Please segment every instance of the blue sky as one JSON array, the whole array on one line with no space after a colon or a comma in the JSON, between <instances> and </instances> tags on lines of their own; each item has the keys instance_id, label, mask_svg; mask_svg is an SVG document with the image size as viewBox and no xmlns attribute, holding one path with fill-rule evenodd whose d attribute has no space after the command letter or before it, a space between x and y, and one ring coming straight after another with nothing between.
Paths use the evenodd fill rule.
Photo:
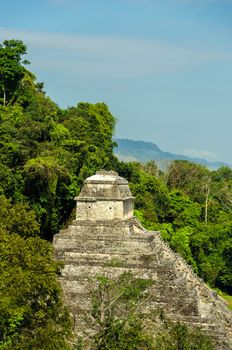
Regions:
<instances>
[{"instance_id":1,"label":"blue sky","mask_svg":"<svg viewBox=\"0 0 232 350\"><path fill-rule=\"evenodd\" d=\"M28 47L28 58L31 62L30 68L36 75L39 81L43 81L48 95L62 107L74 105L81 101L96 102L106 102L117 121L116 136L157 143L163 150L232 163L232 96L232 0L39 0L1 1L0 42L8 38L22 39Z\"/></svg>"}]
</instances>

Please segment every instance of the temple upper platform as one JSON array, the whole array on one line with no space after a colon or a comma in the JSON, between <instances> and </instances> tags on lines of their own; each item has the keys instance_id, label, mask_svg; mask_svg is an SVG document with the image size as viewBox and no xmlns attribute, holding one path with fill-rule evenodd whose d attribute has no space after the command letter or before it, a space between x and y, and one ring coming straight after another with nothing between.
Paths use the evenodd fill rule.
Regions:
<instances>
[{"instance_id":1,"label":"temple upper platform","mask_svg":"<svg viewBox=\"0 0 232 350\"><path fill-rule=\"evenodd\" d=\"M83 187L79 196L75 198L76 202L76 220L86 220L90 221L101 220L124 220L132 218L134 214L133 212L134 208L134 199L129 188L128 181L118 175L115 171L97 171L96 174L86 179L84 183Z\"/></svg>"}]
</instances>

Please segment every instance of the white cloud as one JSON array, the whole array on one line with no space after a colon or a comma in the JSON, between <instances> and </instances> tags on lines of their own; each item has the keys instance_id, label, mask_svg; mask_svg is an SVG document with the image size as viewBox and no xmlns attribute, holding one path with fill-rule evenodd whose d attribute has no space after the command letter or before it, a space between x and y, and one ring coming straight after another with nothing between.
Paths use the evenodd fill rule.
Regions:
<instances>
[{"instance_id":1,"label":"white cloud","mask_svg":"<svg viewBox=\"0 0 232 350\"><path fill-rule=\"evenodd\" d=\"M209 161L216 161L219 157L213 152L209 150L204 150L190 149L186 149L181 152L181 153L187 156L195 158L201 158L205 159Z\"/></svg>"},{"instance_id":2,"label":"white cloud","mask_svg":"<svg viewBox=\"0 0 232 350\"><path fill-rule=\"evenodd\" d=\"M53 33L37 32L0 28L0 36L7 38L14 38L21 39L27 44L30 57L34 67L40 69L52 71L58 70L73 75L77 70L79 75L83 74L87 76L108 77L133 77L153 76L163 74L171 74L180 71L194 69L200 65L208 64L209 62L225 60L232 60L231 55L207 49L194 49L186 46L175 45L165 41L125 37L89 36L73 34Z\"/></svg>"}]
</instances>

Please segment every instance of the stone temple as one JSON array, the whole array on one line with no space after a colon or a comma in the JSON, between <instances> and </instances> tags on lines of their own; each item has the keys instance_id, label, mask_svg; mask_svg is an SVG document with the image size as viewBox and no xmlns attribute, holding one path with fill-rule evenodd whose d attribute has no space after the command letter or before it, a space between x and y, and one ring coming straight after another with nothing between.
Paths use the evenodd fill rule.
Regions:
<instances>
[{"instance_id":1,"label":"stone temple","mask_svg":"<svg viewBox=\"0 0 232 350\"><path fill-rule=\"evenodd\" d=\"M127 221L133 217L133 199L127 181L113 172L98 172L86 180L82 189L80 196L75 198L77 202L76 211L76 221L101 221L99 220L108 221L110 220Z\"/></svg>"},{"instance_id":2,"label":"stone temple","mask_svg":"<svg viewBox=\"0 0 232 350\"><path fill-rule=\"evenodd\" d=\"M133 198L127 181L113 172L100 171L85 180L83 187L79 196L75 198L76 202L76 218L68 228L60 231L54 238L55 257L65 263L61 274L60 281L64 296L74 321L74 332L77 336L82 336L85 341L85 349L89 349L88 344L88 339L95 331L91 328L90 311L90 301L91 279L98 275L104 275L114 279L126 271L129 271L138 278L146 278L153 279L155 283L150 288L150 297L143 306L147 314L146 322L150 329L159 321L154 319L155 312L159 309L171 320L175 322L181 321L190 327L198 327L205 331L213 337L218 350L232 350L232 314L227 307L226 303L201 280L196 276L192 270L178 254L174 253L162 239L159 232L147 232L133 215ZM120 261L120 264L111 264L112 261Z\"/></svg>"}]
</instances>

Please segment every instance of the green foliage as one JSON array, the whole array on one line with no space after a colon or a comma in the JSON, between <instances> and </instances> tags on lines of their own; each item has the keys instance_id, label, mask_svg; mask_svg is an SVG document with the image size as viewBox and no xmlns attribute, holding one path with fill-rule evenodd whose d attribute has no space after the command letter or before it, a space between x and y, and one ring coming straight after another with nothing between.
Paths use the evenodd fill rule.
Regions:
<instances>
[{"instance_id":1,"label":"green foliage","mask_svg":"<svg viewBox=\"0 0 232 350\"><path fill-rule=\"evenodd\" d=\"M84 350L83 344L83 340L80 336L75 344L74 343L73 350Z\"/></svg>"},{"instance_id":2,"label":"green foliage","mask_svg":"<svg viewBox=\"0 0 232 350\"><path fill-rule=\"evenodd\" d=\"M96 335L95 339L96 345L94 349L101 350L138 350L136 349L146 350L153 349L152 342L152 337L144 333L142 326L142 322L138 316L130 316L126 319L114 319L109 322L105 324L105 328L100 332Z\"/></svg>"},{"instance_id":3,"label":"green foliage","mask_svg":"<svg viewBox=\"0 0 232 350\"><path fill-rule=\"evenodd\" d=\"M116 258L113 258L105 263L105 266L110 267L126 267L126 263L123 261L115 257Z\"/></svg>"},{"instance_id":4,"label":"green foliage","mask_svg":"<svg viewBox=\"0 0 232 350\"><path fill-rule=\"evenodd\" d=\"M170 189L177 189L182 190L194 200L201 201L203 196L203 186L205 182L207 182L208 177L210 173L208 169L203 166L185 161L177 160L172 162L168 170L165 175L165 180L167 184Z\"/></svg>"},{"instance_id":5,"label":"green foliage","mask_svg":"<svg viewBox=\"0 0 232 350\"><path fill-rule=\"evenodd\" d=\"M232 251L231 247L232 231L232 221L231 217L232 207L232 194L231 169L225 167L211 173L203 167L183 161L175 161L165 174L143 174L151 168L141 167L136 162L120 168L132 183L131 187L136 200L136 207L135 214L145 228L152 230L161 230L163 239L167 241L174 250L179 253L210 286L220 288L232 294ZM163 180L167 183L169 190L164 187ZM162 186L158 186L161 182Z\"/></svg>"},{"instance_id":6,"label":"green foliage","mask_svg":"<svg viewBox=\"0 0 232 350\"><path fill-rule=\"evenodd\" d=\"M61 292L57 281L56 276L60 269L58 264L52 260L52 254L51 245L37 237L33 237L25 239L16 234L9 234L0 229L0 309L0 349L15 349L19 350L24 349L68 349L65 339L70 335L70 322L69 315L66 309L62 304L60 296Z\"/></svg>"},{"instance_id":7,"label":"green foliage","mask_svg":"<svg viewBox=\"0 0 232 350\"><path fill-rule=\"evenodd\" d=\"M186 195L182 194L181 191L177 190L172 190L170 193L171 203L170 218L172 219L172 223L175 228L179 228L185 226L195 226L199 220L201 212L201 208L200 204L197 203L190 200L190 198Z\"/></svg>"},{"instance_id":8,"label":"green foliage","mask_svg":"<svg viewBox=\"0 0 232 350\"><path fill-rule=\"evenodd\" d=\"M74 205L73 199L79 192L85 178L101 168L110 168L115 159L112 153L113 147L112 135L114 130L115 120L104 103L91 104L87 103L81 103L77 106L62 110L45 95L35 82L35 76L24 69L24 74L14 92L14 103L0 107L0 192L15 201L27 201L36 212L40 225L40 233L42 237L51 240L54 233L56 233L64 222L68 220Z\"/></svg>"},{"instance_id":9,"label":"green foliage","mask_svg":"<svg viewBox=\"0 0 232 350\"><path fill-rule=\"evenodd\" d=\"M21 59L26 53L26 46L20 40L9 40L0 45L0 213L0 228L2 244L1 267L2 274L0 283L2 288L1 311L1 349L66 349L65 339L70 331L70 322L67 312L62 305L60 290L55 278L59 268L52 260L51 246L39 238L39 236L50 240L69 217L74 205L73 199L78 193L83 180L98 169L109 166L115 159L112 153L113 145L112 136L115 124L115 120L104 103L92 104L81 102L78 106L62 110L46 96L43 90L43 84L37 83L34 75L22 66L28 62Z\"/></svg>"},{"instance_id":10,"label":"green foliage","mask_svg":"<svg viewBox=\"0 0 232 350\"><path fill-rule=\"evenodd\" d=\"M95 336L91 349L104 350L138 350L136 349L152 350L213 350L214 348L210 338L197 329L188 329L185 325L178 323L173 323L162 316L162 326L156 334L152 329L152 335L147 332L144 328L145 320L143 316L139 311L139 303L149 295L149 288L154 282L150 280L134 278L131 273L124 273L116 279L112 280L104 276L98 276L96 279L96 287L92 294L92 313L98 330Z\"/></svg>"},{"instance_id":11,"label":"green foliage","mask_svg":"<svg viewBox=\"0 0 232 350\"><path fill-rule=\"evenodd\" d=\"M70 133L69 131L64 125L60 124L54 123L53 128L50 134L51 135L51 139L57 146L61 146L63 141L71 139L70 138Z\"/></svg>"},{"instance_id":12,"label":"green foliage","mask_svg":"<svg viewBox=\"0 0 232 350\"><path fill-rule=\"evenodd\" d=\"M62 110L43 92L43 83L36 83L36 77L23 66L28 62L21 59L26 53L26 46L20 40L9 40L0 45L0 230L3 249L1 261L2 274L0 280L2 288L1 313L1 342L0 349L67 349L64 340L70 328L69 321L61 303L60 292L55 280L55 273L59 270L52 261L50 247L39 236L51 241L53 236L70 218L74 205L73 199L79 192L85 178L101 168L115 170L129 181L135 200L135 214L146 228L152 230L161 230L163 238L186 259L206 282L231 294L232 286L232 170L226 167L211 172L202 166L183 161L174 161L166 173L160 173L154 161L144 164L119 162L113 154L114 143L112 139L116 121L105 104L80 103L76 106ZM100 330L97 344L107 337L105 348L110 348L110 340L115 336L118 349L150 348L150 338L143 334L141 319L136 313L136 306L141 296L146 295L147 284L128 275L120 277L116 284L107 280L98 281L98 287L103 298L103 305L107 310L102 322L99 318L99 299L95 302L95 318ZM117 267L123 263L116 260L109 262L113 266ZM120 308L125 310L127 316L121 316ZM127 338L129 346L124 347Z\"/></svg>"},{"instance_id":13,"label":"green foliage","mask_svg":"<svg viewBox=\"0 0 232 350\"><path fill-rule=\"evenodd\" d=\"M134 179L133 177L130 185L132 192L135 197L135 206L142 214L144 218L148 223L157 222L163 222L169 210L170 206L170 199L169 195L168 190L163 182L159 179L154 176L147 173L138 169L137 170L138 174Z\"/></svg>"},{"instance_id":14,"label":"green foliage","mask_svg":"<svg viewBox=\"0 0 232 350\"><path fill-rule=\"evenodd\" d=\"M158 335L156 339L154 350L213 350L214 347L211 340L204 334L199 330L192 330L188 329L185 325L179 323L175 324L169 321L169 322L165 321L165 329L161 331Z\"/></svg>"},{"instance_id":15,"label":"green foliage","mask_svg":"<svg viewBox=\"0 0 232 350\"><path fill-rule=\"evenodd\" d=\"M232 227L231 223L217 224L210 224L200 223L191 238L191 249L195 260L198 266L200 275L213 287L218 287L230 293L232 292L232 283L231 247L231 243Z\"/></svg>"},{"instance_id":16,"label":"green foliage","mask_svg":"<svg viewBox=\"0 0 232 350\"><path fill-rule=\"evenodd\" d=\"M154 282L151 280L141 279L137 279L130 273L124 273L115 280L111 280L104 276L98 276L96 279L96 287L92 294L92 315L94 318L98 331L94 338L92 349L102 349L114 350L119 349L124 350L147 349L152 349L152 338L144 332L141 316L139 317L137 310L139 300L140 300L146 296L147 290Z\"/></svg>"},{"instance_id":17,"label":"green foliage","mask_svg":"<svg viewBox=\"0 0 232 350\"><path fill-rule=\"evenodd\" d=\"M20 82L24 75L25 69L22 65L30 62L23 60L21 56L26 54L26 46L22 41L18 40L5 40L2 45L0 42L0 94L3 106L5 106L8 101L13 98L15 92L18 87Z\"/></svg>"},{"instance_id":18,"label":"green foliage","mask_svg":"<svg viewBox=\"0 0 232 350\"><path fill-rule=\"evenodd\" d=\"M192 255L190 247L190 242L193 231L190 227L184 226L186 227L184 227L173 232L173 233L170 239L169 237L170 246L184 258L187 262L193 266L196 271L197 267Z\"/></svg>"},{"instance_id":19,"label":"green foliage","mask_svg":"<svg viewBox=\"0 0 232 350\"><path fill-rule=\"evenodd\" d=\"M228 304L229 309L232 310L232 296L227 294L227 293L222 292L219 290L217 290L218 294L225 300L226 300L226 301Z\"/></svg>"},{"instance_id":20,"label":"green foliage","mask_svg":"<svg viewBox=\"0 0 232 350\"><path fill-rule=\"evenodd\" d=\"M12 233L16 233L23 237L36 236L39 232L39 226L36 220L36 216L34 211L29 208L28 204L22 203L17 203L14 205L12 205L11 201L4 196L5 195L0 195L0 229Z\"/></svg>"}]
</instances>

